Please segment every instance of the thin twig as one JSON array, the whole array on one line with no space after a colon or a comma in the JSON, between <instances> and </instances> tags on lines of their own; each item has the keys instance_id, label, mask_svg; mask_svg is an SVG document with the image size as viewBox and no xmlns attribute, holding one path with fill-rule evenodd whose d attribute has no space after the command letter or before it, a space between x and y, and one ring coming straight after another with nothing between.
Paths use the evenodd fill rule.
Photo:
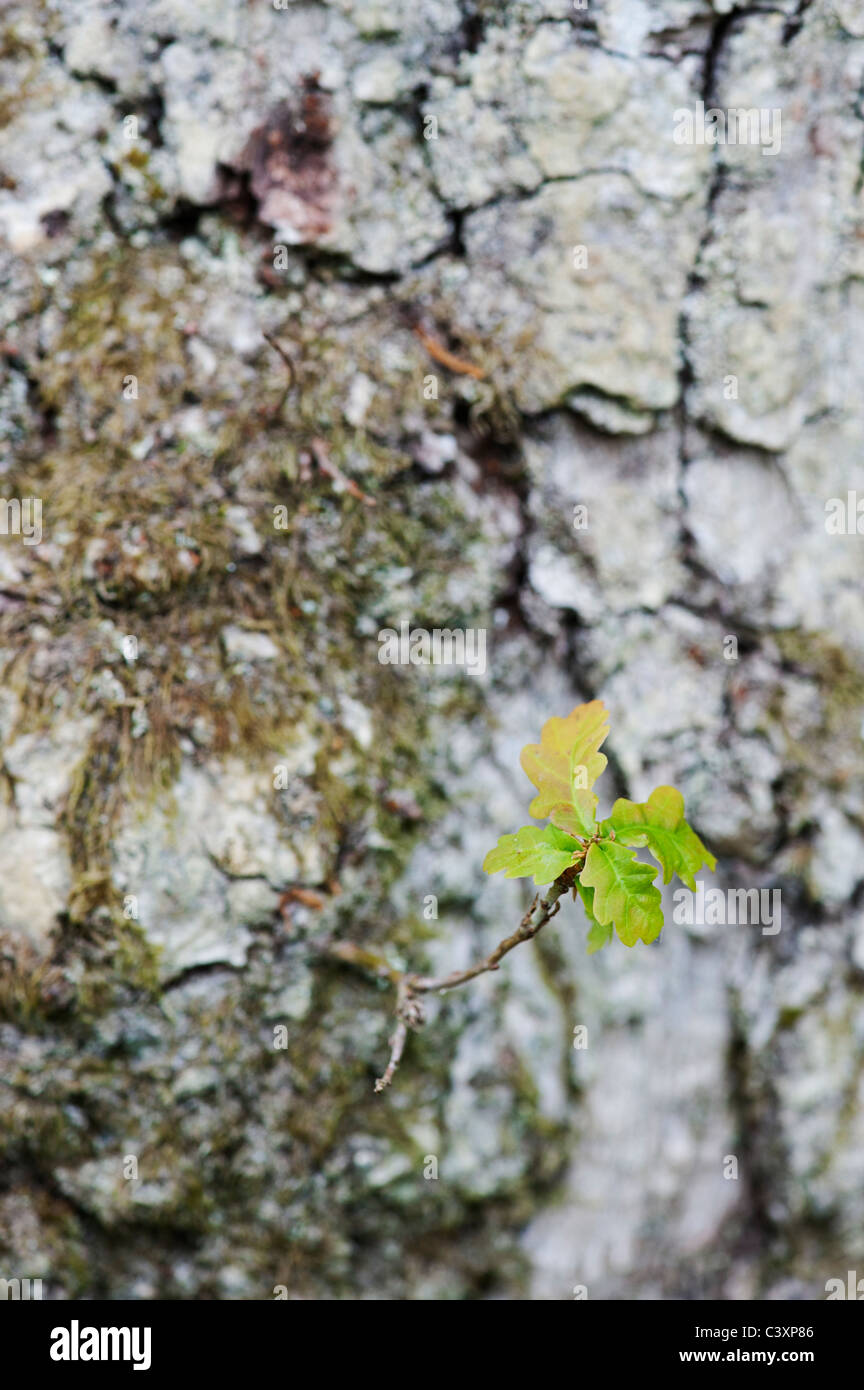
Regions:
<instances>
[{"instance_id":1,"label":"thin twig","mask_svg":"<svg viewBox=\"0 0 864 1390\"><path fill-rule=\"evenodd\" d=\"M374 1092L379 1093L388 1087L392 1081L402 1056L408 1033L408 1026L404 1020L399 1019L395 1029L389 1041L390 1051L390 1057L385 1072L375 1081Z\"/></svg>"},{"instance_id":2,"label":"thin twig","mask_svg":"<svg viewBox=\"0 0 864 1390\"><path fill-rule=\"evenodd\" d=\"M437 362L456 373L470 376L478 380L484 379L486 374L482 368L452 353L430 334L419 326L415 326L414 332L432 358Z\"/></svg>"},{"instance_id":3,"label":"thin twig","mask_svg":"<svg viewBox=\"0 0 864 1390\"><path fill-rule=\"evenodd\" d=\"M266 331L263 331L263 336L268 343L275 350L289 370L292 387L296 382L296 370L292 358L273 335Z\"/></svg>"},{"instance_id":4,"label":"thin twig","mask_svg":"<svg viewBox=\"0 0 864 1390\"><path fill-rule=\"evenodd\" d=\"M407 1039L409 1029L418 1029L425 1021L425 1012L420 1001L413 996L413 976L402 976L397 987L396 1027L389 1041L390 1049L390 1057L384 1073L376 1080L374 1088L377 1094L384 1090L391 1082L401 1059Z\"/></svg>"},{"instance_id":5,"label":"thin twig","mask_svg":"<svg viewBox=\"0 0 864 1390\"><path fill-rule=\"evenodd\" d=\"M399 970L377 953L354 943L326 940L318 944L317 949L328 957L356 967L394 986L397 992L395 1029L389 1040L390 1056L385 1072L375 1082L375 1092L381 1092L390 1085L402 1058L409 1031L417 1031L425 1021L425 1012L419 994L443 992L469 982L481 974L498 970L503 957L524 941L532 939L560 910L560 898L573 886L584 861L584 854L549 887L544 899L537 894L515 932L506 938L487 956L470 968L439 977L425 976Z\"/></svg>"},{"instance_id":6,"label":"thin twig","mask_svg":"<svg viewBox=\"0 0 864 1390\"><path fill-rule=\"evenodd\" d=\"M287 352L279 343L274 336L267 331L263 331L263 337L278 354L289 371L289 381L278 403L274 408L272 413L274 417L279 416L289 394L297 384L297 373L293 360Z\"/></svg>"},{"instance_id":7,"label":"thin twig","mask_svg":"<svg viewBox=\"0 0 864 1390\"><path fill-rule=\"evenodd\" d=\"M347 476L335 463L330 456L328 448L324 440L317 437L311 440L310 451L317 466L322 475L336 482L358 500L362 501L367 506L373 507L377 505L376 500L364 492L355 481Z\"/></svg>"},{"instance_id":8,"label":"thin twig","mask_svg":"<svg viewBox=\"0 0 864 1390\"><path fill-rule=\"evenodd\" d=\"M488 957L466 970L453 972L445 977L414 977L412 987L415 992L443 992L468 982L483 973L498 970L502 958L522 942L532 939L560 909L560 897L567 889L553 884L546 898L542 900L538 894L515 932L503 940Z\"/></svg>"}]
</instances>

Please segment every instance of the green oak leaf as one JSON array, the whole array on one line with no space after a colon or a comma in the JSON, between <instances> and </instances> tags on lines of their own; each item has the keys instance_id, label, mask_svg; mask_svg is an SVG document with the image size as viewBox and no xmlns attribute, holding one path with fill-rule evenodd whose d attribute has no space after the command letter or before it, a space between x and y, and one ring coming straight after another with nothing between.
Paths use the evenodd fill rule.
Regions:
<instances>
[{"instance_id":1,"label":"green oak leaf","mask_svg":"<svg viewBox=\"0 0 864 1390\"><path fill-rule=\"evenodd\" d=\"M553 825L544 827L526 826L514 833L501 836L496 847L489 851L483 862L484 871L491 874L503 870L508 878L529 877L533 875L535 884L539 886L552 882L572 864L575 851L582 849L577 841Z\"/></svg>"},{"instance_id":2,"label":"green oak leaf","mask_svg":"<svg viewBox=\"0 0 864 1390\"><path fill-rule=\"evenodd\" d=\"M601 924L595 920L590 928L587 939L587 953L591 955L602 949L611 942L613 935L613 923Z\"/></svg>"},{"instance_id":3,"label":"green oak leaf","mask_svg":"<svg viewBox=\"0 0 864 1390\"><path fill-rule=\"evenodd\" d=\"M647 944L656 939L663 927L663 918L660 893L653 883L659 869L638 861L633 850L615 841L605 840L593 843L589 848L584 867L579 877L581 885L594 889L593 914L600 925L613 923L621 941L631 948L640 938Z\"/></svg>"},{"instance_id":4,"label":"green oak leaf","mask_svg":"<svg viewBox=\"0 0 864 1390\"><path fill-rule=\"evenodd\" d=\"M606 767L607 758L598 751L608 734L608 713L601 701L596 700L574 708L566 718L552 717L542 727L540 744L525 745L520 756L521 766L538 790L529 808L530 814L540 818L549 815L554 808L577 806L577 794L587 793ZM579 806L592 824L596 800L578 795Z\"/></svg>"},{"instance_id":5,"label":"green oak leaf","mask_svg":"<svg viewBox=\"0 0 864 1390\"><path fill-rule=\"evenodd\" d=\"M599 797L593 792L582 790L574 790L572 804L560 803L552 807L548 814L553 824L568 833L581 838L590 838L597 830L596 811Z\"/></svg>"},{"instance_id":6,"label":"green oak leaf","mask_svg":"<svg viewBox=\"0 0 864 1390\"><path fill-rule=\"evenodd\" d=\"M663 868L664 882L668 884L676 873L691 891L697 891L694 875L705 864L713 871L717 862L684 818L684 801L681 793L671 786L661 786L653 791L647 802L641 804L622 798L615 801L611 815L603 824L604 834L614 829L616 841L627 846L646 847Z\"/></svg>"},{"instance_id":7,"label":"green oak leaf","mask_svg":"<svg viewBox=\"0 0 864 1390\"><path fill-rule=\"evenodd\" d=\"M594 912L594 889L586 886L577 880L576 887L583 904L590 928L587 939L587 953L591 955L606 946L611 941L613 933L612 923L602 924L597 921Z\"/></svg>"}]
</instances>

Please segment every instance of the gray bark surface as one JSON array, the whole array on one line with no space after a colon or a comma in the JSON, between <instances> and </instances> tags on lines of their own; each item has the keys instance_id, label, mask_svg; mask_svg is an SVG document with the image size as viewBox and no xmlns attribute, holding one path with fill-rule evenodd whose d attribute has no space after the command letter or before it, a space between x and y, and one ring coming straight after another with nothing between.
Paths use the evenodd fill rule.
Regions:
<instances>
[{"instance_id":1,"label":"gray bark surface","mask_svg":"<svg viewBox=\"0 0 864 1390\"><path fill-rule=\"evenodd\" d=\"M743 9L721 0L395 0L13 3L0 16L1 497L41 499L43 537L0 536L0 1277L42 1278L49 1296L151 1299L378 1298L608 1298L823 1298L826 1280L864 1267L864 649L862 535L829 533L825 505L864 484L864 18L859 0L789 0ZM429 1004L388 1092L374 1096L393 1025L393 992L315 950L327 937L352 941L429 975L467 967L517 928L530 888L481 871L495 838L526 823L531 790L517 759L548 717L595 697L612 711L603 805L671 782L719 864L710 886L782 890L782 930L673 923L671 889L660 943L586 956L582 908L572 903L496 971ZM378 632L401 623L488 633L486 673L381 665ZM675 143L675 112L699 106L782 112L781 147Z\"/></svg>"}]
</instances>

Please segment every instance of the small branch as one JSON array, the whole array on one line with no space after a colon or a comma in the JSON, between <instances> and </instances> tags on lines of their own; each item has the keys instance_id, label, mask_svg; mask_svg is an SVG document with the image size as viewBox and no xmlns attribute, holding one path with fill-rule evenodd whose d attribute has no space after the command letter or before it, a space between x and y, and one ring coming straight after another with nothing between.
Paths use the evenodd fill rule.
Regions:
<instances>
[{"instance_id":1,"label":"small branch","mask_svg":"<svg viewBox=\"0 0 864 1390\"><path fill-rule=\"evenodd\" d=\"M390 1085L403 1053L408 1034L408 1026L405 1021L400 1019L389 1041L390 1049L390 1058L384 1073L375 1081L374 1090L378 1094Z\"/></svg>"},{"instance_id":2,"label":"small branch","mask_svg":"<svg viewBox=\"0 0 864 1390\"><path fill-rule=\"evenodd\" d=\"M390 1059L383 1075L375 1081L375 1093L383 1091L391 1082L401 1059L409 1029L418 1029L425 1021L425 1013L421 1002L413 997L412 976L402 976L397 987L396 1027L389 1041L390 1049Z\"/></svg>"},{"instance_id":3,"label":"small branch","mask_svg":"<svg viewBox=\"0 0 864 1390\"><path fill-rule=\"evenodd\" d=\"M515 932L500 942L491 954L470 968L439 977L418 975L398 970L377 953L350 942L323 941L318 948L327 957L354 966L396 987L396 1027L389 1040L390 1056L385 1072L376 1080L374 1089L378 1094L389 1086L401 1061L409 1032L418 1030L425 1023L425 1013L420 995L433 992L444 992L469 982L481 974L499 970L502 958L524 941L532 939L560 910L560 898L573 887L584 862L584 854L549 887L544 899L537 894Z\"/></svg>"},{"instance_id":4,"label":"small branch","mask_svg":"<svg viewBox=\"0 0 864 1390\"><path fill-rule=\"evenodd\" d=\"M559 886L560 879L550 889L546 898L541 900L538 894L515 932L503 940L488 957L467 970L453 972L447 976L438 978L417 976L413 977L413 990L418 993L439 991L443 992L468 982L483 973L498 970L502 958L522 942L532 939L560 909L560 898L567 890L567 885Z\"/></svg>"}]
</instances>

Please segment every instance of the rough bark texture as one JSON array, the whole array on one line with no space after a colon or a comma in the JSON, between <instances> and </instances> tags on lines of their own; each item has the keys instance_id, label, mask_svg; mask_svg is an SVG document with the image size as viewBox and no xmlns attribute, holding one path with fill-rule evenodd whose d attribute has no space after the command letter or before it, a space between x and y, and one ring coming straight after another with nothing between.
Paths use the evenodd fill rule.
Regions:
<instances>
[{"instance_id":1,"label":"rough bark texture","mask_svg":"<svg viewBox=\"0 0 864 1390\"><path fill-rule=\"evenodd\" d=\"M582 1283L592 1298L823 1297L825 1280L864 1267L864 817L862 537L826 534L825 501L861 484L864 410L863 18L859 0L789 0L745 8L708 0L336 0L326 3L10 3L2 10L2 496L43 499L42 544L4 535L0 552L0 929L0 1276L42 1277L52 1297L175 1298L363 1297L565 1299ZM667 780L683 789L690 819L720 858L718 885L782 889L782 931L671 924L656 946L585 956L585 920L574 904L491 975L434 1003L386 1096L372 1095L393 1025L389 993L311 949L327 933L386 951L399 966L438 973L469 964L515 928L529 898L521 884L488 880L479 866L497 835L524 823L530 791L517 757L546 717L596 695L612 710L610 791L640 797ZM488 629L488 674L379 665L377 632L407 618L416 626ZM782 149L674 144L673 112L705 105L782 109ZM428 351L430 338L485 375L453 372Z\"/></svg>"}]
</instances>

